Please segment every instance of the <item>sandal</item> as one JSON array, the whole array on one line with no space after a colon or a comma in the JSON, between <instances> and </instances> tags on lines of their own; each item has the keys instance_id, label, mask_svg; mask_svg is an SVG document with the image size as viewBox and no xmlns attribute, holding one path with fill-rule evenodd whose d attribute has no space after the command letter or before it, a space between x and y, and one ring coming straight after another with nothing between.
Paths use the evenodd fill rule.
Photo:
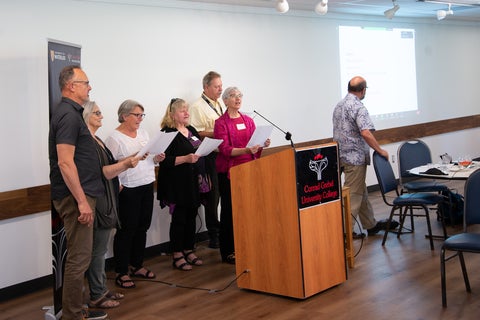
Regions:
<instances>
[{"instance_id":1,"label":"sandal","mask_svg":"<svg viewBox=\"0 0 480 320\"><path fill-rule=\"evenodd\" d=\"M129 276L134 277L146 279L154 279L156 276L152 271L146 268L142 267L134 269L132 269ZM145 270L145 273L137 273L142 270L142 269Z\"/></svg>"},{"instance_id":2,"label":"sandal","mask_svg":"<svg viewBox=\"0 0 480 320\"><path fill-rule=\"evenodd\" d=\"M132 289L136 287L135 283L129 278L127 279L122 279L122 277L128 277L128 275L126 274L120 274L116 277L115 281L116 285L122 288L127 289ZM131 283L131 285L126 285L127 283Z\"/></svg>"},{"instance_id":3,"label":"sandal","mask_svg":"<svg viewBox=\"0 0 480 320\"><path fill-rule=\"evenodd\" d=\"M108 292L104 295L109 299L114 300L119 300L123 299L125 295L123 293L112 291L106 291Z\"/></svg>"},{"instance_id":4,"label":"sandal","mask_svg":"<svg viewBox=\"0 0 480 320\"><path fill-rule=\"evenodd\" d=\"M184 256L182 254L182 256L175 258L173 258L173 265L172 263L173 268L184 271L191 271L192 269L192 268L186 260ZM177 262L182 260L183 258L184 262L177 265Z\"/></svg>"},{"instance_id":5,"label":"sandal","mask_svg":"<svg viewBox=\"0 0 480 320\"><path fill-rule=\"evenodd\" d=\"M203 265L203 261L198 257L194 255L193 249L192 251L184 252L184 256L186 261L191 265L199 266ZM190 256L193 255L194 257L193 259L189 259L189 255Z\"/></svg>"},{"instance_id":6,"label":"sandal","mask_svg":"<svg viewBox=\"0 0 480 320\"><path fill-rule=\"evenodd\" d=\"M91 308L101 308L105 309L118 307L120 304L121 303L117 301L109 298L105 294L104 296L96 301L90 301L87 305Z\"/></svg>"}]
</instances>

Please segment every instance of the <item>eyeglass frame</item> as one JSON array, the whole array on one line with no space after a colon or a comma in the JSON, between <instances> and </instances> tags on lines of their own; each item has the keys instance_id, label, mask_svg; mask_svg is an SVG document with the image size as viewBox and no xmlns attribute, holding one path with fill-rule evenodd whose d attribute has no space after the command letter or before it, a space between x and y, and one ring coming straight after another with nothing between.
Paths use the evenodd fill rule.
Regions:
<instances>
[{"instance_id":1,"label":"eyeglass frame","mask_svg":"<svg viewBox=\"0 0 480 320\"><path fill-rule=\"evenodd\" d=\"M94 111L91 113L97 116L101 116L102 114L102 112L98 110L96 111Z\"/></svg>"},{"instance_id":2,"label":"eyeglass frame","mask_svg":"<svg viewBox=\"0 0 480 320\"><path fill-rule=\"evenodd\" d=\"M129 115L133 115L138 119L144 119L146 115L145 113L131 113L130 111Z\"/></svg>"},{"instance_id":3,"label":"eyeglass frame","mask_svg":"<svg viewBox=\"0 0 480 320\"><path fill-rule=\"evenodd\" d=\"M89 80L74 80L73 79L72 84L75 83L82 83L86 85L87 86L91 85L89 84Z\"/></svg>"}]
</instances>

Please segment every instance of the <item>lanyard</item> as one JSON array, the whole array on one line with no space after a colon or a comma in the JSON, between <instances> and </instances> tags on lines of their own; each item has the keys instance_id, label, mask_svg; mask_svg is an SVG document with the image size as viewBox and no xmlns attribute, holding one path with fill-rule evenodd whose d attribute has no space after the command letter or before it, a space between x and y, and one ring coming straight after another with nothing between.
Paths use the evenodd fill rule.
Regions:
<instances>
[{"instance_id":1,"label":"lanyard","mask_svg":"<svg viewBox=\"0 0 480 320\"><path fill-rule=\"evenodd\" d=\"M217 109L218 108L215 108L209 99L203 94L202 93L202 97L207 103L215 112L219 117L222 115L223 115L223 111L220 105L220 114Z\"/></svg>"}]
</instances>

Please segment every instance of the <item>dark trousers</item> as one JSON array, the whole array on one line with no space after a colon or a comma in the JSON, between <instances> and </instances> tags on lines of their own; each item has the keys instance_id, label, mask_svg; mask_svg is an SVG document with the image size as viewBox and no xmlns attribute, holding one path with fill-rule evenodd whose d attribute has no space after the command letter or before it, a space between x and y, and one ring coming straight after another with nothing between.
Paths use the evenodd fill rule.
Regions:
<instances>
[{"instance_id":1,"label":"dark trousers","mask_svg":"<svg viewBox=\"0 0 480 320\"><path fill-rule=\"evenodd\" d=\"M153 192L153 183L133 188L124 187L119 195L119 215L120 227L117 231L114 238L114 248L115 271L120 274L127 274L129 265L135 268L139 268L143 266L144 254L146 243L146 234L151 224L154 197Z\"/></svg>"},{"instance_id":2,"label":"dark trousers","mask_svg":"<svg viewBox=\"0 0 480 320\"><path fill-rule=\"evenodd\" d=\"M173 252L177 252L188 251L193 250L195 241L195 237L196 217L198 211L198 207L187 207L177 204L172 215L169 234Z\"/></svg>"},{"instance_id":3,"label":"dark trousers","mask_svg":"<svg viewBox=\"0 0 480 320\"><path fill-rule=\"evenodd\" d=\"M234 252L234 243L233 222L232 213L231 194L231 190L230 181L227 176L227 173L219 173L218 175L220 196L221 203L220 224L220 238L219 236L220 244L220 250L222 259L226 259L226 257Z\"/></svg>"},{"instance_id":4,"label":"dark trousers","mask_svg":"<svg viewBox=\"0 0 480 320\"><path fill-rule=\"evenodd\" d=\"M212 187L211 191L201 196L204 198L202 202L205 210L205 217L206 227L210 238L215 238L218 236L220 225L218 218L219 191L219 187L218 176L216 170L216 158L217 154L214 152L207 156L205 164L207 173L209 174L211 179Z\"/></svg>"}]
</instances>

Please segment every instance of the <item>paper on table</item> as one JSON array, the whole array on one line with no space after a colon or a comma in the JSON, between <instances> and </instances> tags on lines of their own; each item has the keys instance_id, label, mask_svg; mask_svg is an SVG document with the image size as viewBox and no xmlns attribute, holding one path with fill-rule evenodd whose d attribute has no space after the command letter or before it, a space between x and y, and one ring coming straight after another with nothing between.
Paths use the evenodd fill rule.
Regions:
<instances>
[{"instance_id":1,"label":"paper on table","mask_svg":"<svg viewBox=\"0 0 480 320\"><path fill-rule=\"evenodd\" d=\"M160 154L164 152L168 147L178 133L179 132L171 132L167 133L162 131L158 131L154 137L148 141L148 143L144 146L142 148L135 157L142 157L148 152L152 154Z\"/></svg>"},{"instance_id":2,"label":"paper on table","mask_svg":"<svg viewBox=\"0 0 480 320\"><path fill-rule=\"evenodd\" d=\"M273 128L273 126L269 125L265 125L263 126L258 126L247 144L247 147L250 147L258 145L263 146L265 142L270 136L272 132Z\"/></svg>"},{"instance_id":3,"label":"paper on table","mask_svg":"<svg viewBox=\"0 0 480 320\"><path fill-rule=\"evenodd\" d=\"M223 139L214 139L206 137L204 139L196 151L195 154L201 156L205 156L209 154L219 146L223 141Z\"/></svg>"}]
</instances>

